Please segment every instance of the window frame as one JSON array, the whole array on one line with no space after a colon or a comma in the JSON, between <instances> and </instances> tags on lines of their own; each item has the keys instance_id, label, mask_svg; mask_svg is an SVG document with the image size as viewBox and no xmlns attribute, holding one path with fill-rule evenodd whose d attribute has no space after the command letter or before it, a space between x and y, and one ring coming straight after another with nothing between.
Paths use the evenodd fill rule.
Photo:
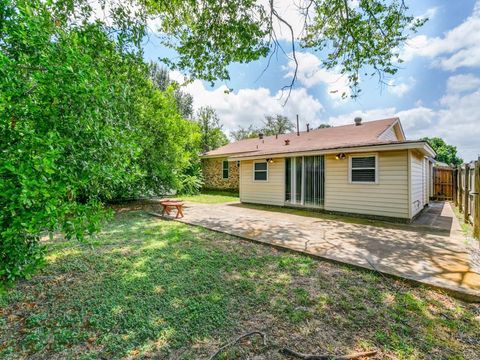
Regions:
<instances>
[{"instance_id":1,"label":"window frame","mask_svg":"<svg viewBox=\"0 0 480 360\"><path fill-rule=\"evenodd\" d=\"M378 170L378 153L370 153L366 154L363 154L349 155L348 174L348 180L350 184L364 184L368 185L377 184L379 183ZM352 173L354 169L352 166L352 159L355 158L367 158L369 157L374 157L375 159L375 179L373 182L367 181L353 181L352 177ZM366 170L370 170L373 168L369 167L364 167L366 168L355 168L355 170L363 169Z\"/></svg>"},{"instance_id":2,"label":"window frame","mask_svg":"<svg viewBox=\"0 0 480 360\"><path fill-rule=\"evenodd\" d=\"M224 180L228 180L229 178L229 164L228 160L222 160L222 179ZM225 175L225 171L227 171L227 177L223 176ZM227 163L227 167L225 170L225 163Z\"/></svg>"},{"instance_id":3,"label":"window frame","mask_svg":"<svg viewBox=\"0 0 480 360\"><path fill-rule=\"evenodd\" d=\"M258 161L253 161L252 168L252 176L253 182L261 182L263 183L268 182L269 176L269 165L267 161L265 160L256 160ZM266 174L266 179L264 180L259 180L255 179L255 176L256 172L265 172ZM255 170L255 164L259 163L265 163L266 165L266 170Z\"/></svg>"}]
</instances>

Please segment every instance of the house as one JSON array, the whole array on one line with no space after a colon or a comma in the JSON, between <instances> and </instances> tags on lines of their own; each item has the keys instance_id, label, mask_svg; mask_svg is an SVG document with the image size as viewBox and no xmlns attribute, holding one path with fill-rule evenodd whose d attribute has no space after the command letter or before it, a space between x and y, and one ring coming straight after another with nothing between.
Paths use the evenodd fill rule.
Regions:
<instances>
[{"instance_id":1,"label":"house","mask_svg":"<svg viewBox=\"0 0 480 360\"><path fill-rule=\"evenodd\" d=\"M331 212L358 214L376 217L401 219L407 221L413 219L429 202L431 191L432 158L436 152L424 141L406 140L400 119L394 118L365 122L359 117L349 125L265 137L260 133L258 138L237 141L202 155L206 183L211 185L215 183L218 187L233 188L238 184L241 202L282 206L322 209Z\"/></svg>"}]
</instances>

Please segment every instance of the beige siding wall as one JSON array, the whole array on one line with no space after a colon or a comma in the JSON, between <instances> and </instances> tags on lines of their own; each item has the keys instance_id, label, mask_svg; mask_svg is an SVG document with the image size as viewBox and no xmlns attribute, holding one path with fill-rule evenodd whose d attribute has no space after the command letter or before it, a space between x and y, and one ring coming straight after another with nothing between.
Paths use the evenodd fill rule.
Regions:
<instances>
[{"instance_id":1,"label":"beige siding wall","mask_svg":"<svg viewBox=\"0 0 480 360\"><path fill-rule=\"evenodd\" d=\"M325 184L325 209L335 211L401 218L409 218L408 197L408 151L402 151L378 152L378 184L350 184L348 178L349 164L348 157L344 160L336 160L334 155L326 155Z\"/></svg>"},{"instance_id":2,"label":"beige siding wall","mask_svg":"<svg viewBox=\"0 0 480 360\"><path fill-rule=\"evenodd\" d=\"M411 187L411 195L410 199L411 203L411 213L412 217L422 210L425 203L425 184L424 163L423 156L415 152L410 152L410 165Z\"/></svg>"},{"instance_id":3,"label":"beige siding wall","mask_svg":"<svg viewBox=\"0 0 480 360\"><path fill-rule=\"evenodd\" d=\"M253 181L253 161L241 161L240 170L240 200L243 202L284 206L284 193L285 179L284 181L285 163L283 158L281 159L275 159L273 163L268 164L268 181Z\"/></svg>"}]
</instances>

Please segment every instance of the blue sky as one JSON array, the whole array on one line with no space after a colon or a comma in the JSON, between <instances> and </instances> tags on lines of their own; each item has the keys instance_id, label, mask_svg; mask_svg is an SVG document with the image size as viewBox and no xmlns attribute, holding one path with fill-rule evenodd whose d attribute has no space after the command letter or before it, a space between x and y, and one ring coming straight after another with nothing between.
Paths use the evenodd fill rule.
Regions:
<instances>
[{"instance_id":1,"label":"blue sky","mask_svg":"<svg viewBox=\"0 0 480 360\"><path fill-rule=\"evenodd\" d=\"M303 128L307 122L316 127L321 123L337 125L353 122L354 116L362 116L365 121L394 116L400 116L408 138L413 139L425 136L441 136L450 143L457 146L460 154L466 160L476 159L480 154L480 0L435 1L431 0L420 1L406 0L413 16L429 17L429 21L408 42L401 52L405 62L399 72L388 80L389 85L380 85L377 78L361 78L362 95L357 100L343 99L338 95L348 90L345 80L334 71L327 71L322 68L319 56L316 52L297 49L300 64L298 81L287 104L283 106L279 90L290 81L292 60L281 54L271 62L270 66L263 76L259 77L266 64L265 58L248 64L234 64L230 66L232 80L213 86L198 80L186 86L184 90L194 95L194 107L211 106L217 110L227 132L253 123L259 125L265 115L284 114L293 119L298 114ZM278 9L291 23L301 25L293 0L277 0ZM146 45L145 56L149 61L173 54L161 47L153 37ZM183 75L174 71L171 76L182 83ZM227 88L234 89L229 95L224 92Z\"/></svg>"}]
</instances>

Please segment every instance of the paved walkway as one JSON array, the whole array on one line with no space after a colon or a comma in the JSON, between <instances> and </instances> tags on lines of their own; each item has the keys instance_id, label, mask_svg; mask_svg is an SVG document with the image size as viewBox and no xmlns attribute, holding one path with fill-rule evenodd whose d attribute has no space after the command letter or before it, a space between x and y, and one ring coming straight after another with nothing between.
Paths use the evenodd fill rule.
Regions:
<instances>
[{"instance_id":1,"label":"paved walkway","mask_svg":"<svg viewBox=\"0 0 480 360\"><path fill-rule=\"evenodd\" d=\"M464 237L461 233L459 224L448 203L440 209L440 213L451 219L441 219L444 224L450 223L448 231L435 229L426 226L398 225L383 227L329 220L318 217L301 216L278 212L250 208L238 203L214 205L186 203L185 218L178 220L190 224L197 225L225 233L306 253L320 257L379 271L445 289L470 300L480 301L480 268L475 268L472 254L473 246L478 250L478 242L472 243L472 249L467 245Z\"/></svg>"}]
</instances>

